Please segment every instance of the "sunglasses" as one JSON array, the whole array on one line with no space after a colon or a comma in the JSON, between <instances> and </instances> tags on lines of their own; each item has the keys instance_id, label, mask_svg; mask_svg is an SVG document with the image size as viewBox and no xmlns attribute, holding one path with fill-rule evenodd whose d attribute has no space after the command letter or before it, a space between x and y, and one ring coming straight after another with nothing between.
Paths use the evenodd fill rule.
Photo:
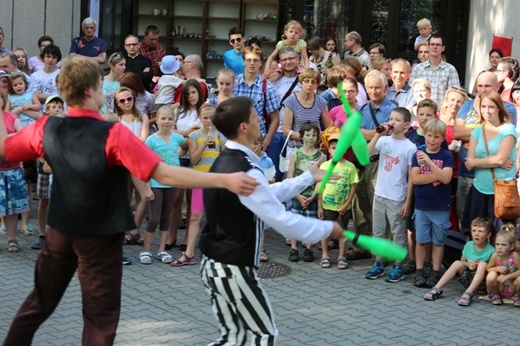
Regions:
<instances>
[{"instance_id":1,"label":"sunglasses","mask_svg":"<svg viewBox=\"0 0 520 346\"><path fill-rule=\"evenodd\" d=\"M129 96L129 97L117 100L117 103L122 104L128 103L132 101L133 101L134 97L133 96Z\"/></svg>"},{"instance_id":2,"label":"sunglasses","mask_svg":"<svg viewBox=\"0 0 520 346\"><path fill-rule=\"evenodd\" d=\"M237 38L235 39L231 39L229 40L231 44L240 43L242 40L242 38Z\"/></svg>"}]
</instances>

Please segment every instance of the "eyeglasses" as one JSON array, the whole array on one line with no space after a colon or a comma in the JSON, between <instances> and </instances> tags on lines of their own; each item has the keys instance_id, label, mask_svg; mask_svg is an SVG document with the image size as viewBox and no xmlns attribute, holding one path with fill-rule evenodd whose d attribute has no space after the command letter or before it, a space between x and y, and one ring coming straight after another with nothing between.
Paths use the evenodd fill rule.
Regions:
<instances>
[{"instance_id":1,"label":"eyeglasses","mask_svg":"<svg viewBox=\"0 0 520 346\"><path fill-rule=\"evenodd\" d=\"M295 57L289 57L284 59L280 59L280 63L284 63L295 60L296 58L297 60L297 56L293 56Z\"/></svg>"},{"instance_id":2,"label":"eyeglasses","mask_svg":"<svg viewBox=\"0 0 520 346\"><path fill-rule=\"evenodd\" d=\"M128 103L133 101L134 99L134 97L133 96L129 96L129 97L117 100L117 103L122 104Z\"/></svg>"},{"instance_id":3,"label":"eyeglasses","mask_svg":"<svg viewBox=\"0 0 520 346\"><path fill-rule=\"evenodd\" d=\"M240 38L232 39L229 40L229 41L231 44L240 43L242 42L242 38L238 37Z\"/></svg>"},{"instance_id":4,"label":"eyeglasses","mask_svg":"<svg viewBox=\"0 0 520 346\"><path fill-rule=\"evenodd\" d=\"M125 44L125 46L136 46L139 44L137 43L127 43L129 44Z\"/></svg>"}]
</instances>

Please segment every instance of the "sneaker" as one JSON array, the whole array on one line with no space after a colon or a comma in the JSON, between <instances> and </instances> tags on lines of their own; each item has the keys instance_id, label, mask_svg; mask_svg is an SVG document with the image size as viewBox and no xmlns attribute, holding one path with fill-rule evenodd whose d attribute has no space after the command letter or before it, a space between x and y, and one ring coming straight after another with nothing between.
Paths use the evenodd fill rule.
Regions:
<instances>
[{"instance_id":1,"label":"sneaker","mask_svg":"<svg viewBox=\"0 0 520 346\"><path fill-rule=\"evenodd\" d=\"M20 231L21 232L26 235L35 235L36 233L31 226L27 226L25 229L21 228Z\"/></svg>"},{"instance_id":2,"label":"sneaker","mask_svg":"<svg viewBox=\"0 0 520 346\"><path fill-rule=\"evenodd\" d=\"M313 262L314 260L313 250L307 249L304 250L303 261L306 262Z\"/></svg>"},{"instance_id":3,"label":"sneaker","mask_svg":"<svg viewBox=\"0 0 520 346\"><path fill-rule=\"evenodd\" d=\"M440 279L441 277L441 273L438 271L433 271L431 275L430 275L425 283L425 286L431 288L435 287Z\"/></svg>"},{"instance_id":4,"label":"sneaker","mask_svg":"<svg viewBox=\"0 0 520 346\"><path fill-rule=\"evenodd\" d=\"M291 262L298 262L299 260L299 254L298 250L294 249L291 249L289 255L288 260Z\"/></svg>"},{"instance_id":5,"label":"sneaker","mask_svg":"<svg viewBox=\"0 0 520 346\"><path fill-rule=\"evenodd\" d=\"M405 276L404 271L401 265L395 264L394 264L392 269L387 275L385 279L385 281L395 283L405 279Z\"/></svg>"},{"instance_id":6,"label":"sneaker","mask_svg":"<svg viewBox=\"0 0 520 346\"><path fill-rule=\"evenodd\" d=\"M378 261L376 261L373 265L370 271L369 271L365 274L365 278L367 279L371 279L373 280L379 278L379 277L384 275L385 271L385 269L382 262Z\"/></svg>"},{"instance_id":7,"label":"sneaker","mask_svg":"<svg viewBox=\"0 0 520 346\"><path fill-rule=\"evenodd\" d=\"M124 265L128 265L132 264L132 259L129 257L124 253L122 253L122 264Z\"/></svg>"},{"instance_id":8,"label":"sneaker","mask_svg":"<svg viewBox=\"0 0 520 346\"><path fill-rule=\"evenodd\" d=\"M406 260L403 264L402 266L405 274L411 274L415 272L416 272L416 264L415 260Z\"/></svg>"},{"instance_id":9,"label":"sneaker","mask_svg":"<svg viewBox=\"0 0 520 346\"><path fill-rule=\"evenodd\" d=\"M38 250L42 248L45 238L44 236L38 236L34 241L31 246L32 249L34 249Z\"/></svg>"}]
</instances>

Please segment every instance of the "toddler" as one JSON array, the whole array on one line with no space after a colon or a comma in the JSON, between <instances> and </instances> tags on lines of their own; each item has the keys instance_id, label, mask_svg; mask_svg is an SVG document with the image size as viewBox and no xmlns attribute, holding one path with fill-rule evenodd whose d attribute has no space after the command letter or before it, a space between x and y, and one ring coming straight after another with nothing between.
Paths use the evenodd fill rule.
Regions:
<instances>
[{"instance_id":1,"label":"toddler","mask_svg":"<svg viewBox=\"0 0 520 346\"><path fill-rule=\"evenodd\" d=\"M29 84L24 74L16 72L10 75L8 87L9 91L7 109L18 116L24 127L36 121L42 114L40 113L41 105L37 97L33 92L28 90Z\"/></svg>"},{"instance_id":2,"label":"toddler","mask_svg":"<svg viewBox=\"0 0 520 346\"><path fill-rule=\"evenodd\" d=\"M414 48L417 52L417 50L421 42L426 41L428 41L431 35L432 31L432 27L431 22L427 18L423 18L417 22L417 28L420 34L416 39L414 44Z\"/></svg>"},{"instance_id":3,"label":"toddler","mask_svg":"<svg viewBox=\"0 0 520 346\"><path fill-rule=\"evenodd\" d=\"M157 110L164 106L171 106L174 102L176 94L176 90L184 81L175 74L180 69L180 64L176 57L171 55L167 55L163 57L161 62L160 69L163 74L160 78L157 84L157 93L155 102Z\"/></svg>"}]
</instances>

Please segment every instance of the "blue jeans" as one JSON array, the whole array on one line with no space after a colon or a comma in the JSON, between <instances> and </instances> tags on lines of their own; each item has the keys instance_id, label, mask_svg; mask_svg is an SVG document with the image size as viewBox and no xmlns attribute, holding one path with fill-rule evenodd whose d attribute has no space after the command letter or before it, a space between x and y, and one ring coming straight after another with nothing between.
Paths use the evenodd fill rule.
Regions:
<instances>
[{"instance_id":1,"label":"blue jeans","mask_svg":"<svg viewBox=\"0 0 520 346\"><path fill-rule=\"evenodd\" d=\"M282 132L276 132L276 133L270 143L268 148L267 155L271 158L276 169L276 181L281 181L283 174L279 170L279 156L286 138L284 137Z\"/></svg>"}]
</instances>

